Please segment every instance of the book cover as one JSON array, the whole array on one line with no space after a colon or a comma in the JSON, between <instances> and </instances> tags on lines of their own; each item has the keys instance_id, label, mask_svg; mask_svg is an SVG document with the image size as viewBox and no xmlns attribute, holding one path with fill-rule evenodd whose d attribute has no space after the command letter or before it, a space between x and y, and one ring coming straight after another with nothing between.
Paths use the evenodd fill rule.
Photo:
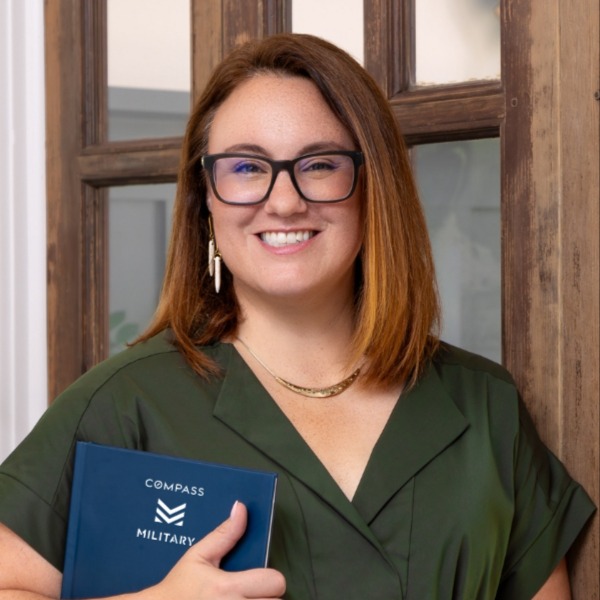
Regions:
<instances>
[{"instance_id":1,"label":"book cover","mask_svg":"<svg viewBox=\"0 0 600 600\"><path fill-rule=\"evenodd\" d=\"M61 599L98 597L136 591L158 583L191 545L198 541L227 518L234 502L240 499L248 508L248 525L244 536L220 564L223 569L233 571L266 566L267 561L277 475L270 473L82 442L77 442Z\"/></svg>"}]
</instances>

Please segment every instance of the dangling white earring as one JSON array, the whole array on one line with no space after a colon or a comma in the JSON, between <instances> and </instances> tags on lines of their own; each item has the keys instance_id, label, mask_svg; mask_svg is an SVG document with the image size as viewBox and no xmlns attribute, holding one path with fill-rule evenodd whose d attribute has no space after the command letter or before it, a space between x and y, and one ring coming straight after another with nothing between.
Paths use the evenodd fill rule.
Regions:
<instances>
[{"instance_id":1,"label":"dangling white earring","mask_svg":"<svg viewBox=\"0 0 600 600\"><path fill-rule=\"evenodd\" d=\"M215 254L214 265L214 274L215 290L218 295L221 285L221 256L217 249Z\"/></svg>"},{"instance_id":2,"label":"dangling white earring","mask_svg":"<svg viewBox=\"0 0 600 600\"><path fill-rule=\"evenodd\" d=\"M215 289L216 293L219 293L221 285L221 268L222 258L216 244L213 228L212 217L209 215L208 219L209 229L208 263L209 275L214 278Z\"/></svg>"},{"instance_id":3,"label":"dangling white earring","mask_svg":"<svg viewBox=\"0 0 600 600\"><path fill-rule=\"evenodd\" d=\"M213 277L214 275L214 270L215 248L215 243L213 238L209 239L208 256L208 267L210 276Z\"/></svg>"}]
</instances>

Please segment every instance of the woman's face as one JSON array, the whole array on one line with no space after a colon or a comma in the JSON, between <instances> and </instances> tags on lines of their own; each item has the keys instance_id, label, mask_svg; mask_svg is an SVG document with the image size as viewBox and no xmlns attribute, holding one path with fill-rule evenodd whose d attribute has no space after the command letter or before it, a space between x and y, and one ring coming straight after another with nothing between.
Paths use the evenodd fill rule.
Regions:
<instances>
[{"instance_id":1,"label":"woman's face","mask_svg":"<svg viewBox=\"0 0 600 600\"><path fill-rule=\"evenodd\" d=\"M208 206L212 214L216 241L225 265L233 275L235 291L240 302L270 299L285 299L346 301L353 293L353 267L362 243L360 184L348 199L335 204L320 204L304 201L293 185L288 172L282 171L278 175L268 198L262 204L247 206L231 206L218 201L209 185ZM356 150L350 134L334 115L313 83L307 79L269 74L256 76L240 85L217 110L209 132L208 153L246 153L276 160L290 160L313 152L347 150Z\"/></svg>"}]
</instances>

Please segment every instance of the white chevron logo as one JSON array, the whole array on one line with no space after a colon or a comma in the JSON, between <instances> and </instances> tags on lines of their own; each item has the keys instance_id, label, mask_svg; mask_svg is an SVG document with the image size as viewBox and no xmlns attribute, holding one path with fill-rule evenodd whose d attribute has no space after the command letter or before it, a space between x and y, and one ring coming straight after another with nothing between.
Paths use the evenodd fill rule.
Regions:
<instances>
[{"instance_id":1,"label":"white chevron logo","mask_svg":"<svg viewBox=\"0 0 600 600\"><path fill-rule=\"evenodd\" d=\"M185 511L187 503L182 504L176 507L171 508L164 503L161 499L158 499L154 522L165 523L170 525L183 526L183 520L185 516Z\"/></svg>"}]
</instances>

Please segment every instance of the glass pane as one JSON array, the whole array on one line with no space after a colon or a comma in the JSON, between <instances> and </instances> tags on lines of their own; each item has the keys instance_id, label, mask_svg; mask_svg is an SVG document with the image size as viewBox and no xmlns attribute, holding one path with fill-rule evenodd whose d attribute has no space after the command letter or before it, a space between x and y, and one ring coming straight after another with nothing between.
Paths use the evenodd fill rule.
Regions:
<instances>
[{"instance_id":1,"label":"glass pane","mask_svg":"<svg viewBox=\"0 0 600 600\"><path fill-rule=\"evenodd\" d=\"M328 40L346 51L362 64L364 55L363 40L363 0L294 0L292 4L292 32L297 33L306 33L318 36Z\"/></svg>"},{"instance_id":2,"label":"glass pane","mask_svg":"<svg viewBox=\"0 0 600 600\"><path fill-rule=\"evenodd\" d=\"M126 343L132 340L145 330L156 308L164 271L176 184L161 184L119 187L109 189L109 335L111 355L123 349Z\"/></svg>"},{"instance_id":3,"label":"glass pane","mask_svg":"<svg viewBox=\"0 0 600 600\"><path fill-rule=\"evenodd\" d=\"M443 143L419 146L413 149L416 172L432 241L443 312L442 338L448 342L500 362L501 358L501 269L500 216L500 145L497 139Z\"/></svg>"},{"instance_id":4,"label":"glass pane","mask_svg":"<svg viewBox=\"0 0 600 600\"><path fill-rule=\"evenodd\" d=\"M437 84L466 81L476 79L500 79L500 0L417 0L415 4L416 38L416 81L418 85Z\"/></svg>"},{"instance_id":5,"label":"glass pane","mask_svg":"<svg viewBox=\"0 0 600 600\"><path fill-rule=\"evenodd\" d=\"M107 0L108 22L107 52L108 56L108 140L120 140L183 135L190 108L190 0Z\"/></svg>"}]
</instances>

